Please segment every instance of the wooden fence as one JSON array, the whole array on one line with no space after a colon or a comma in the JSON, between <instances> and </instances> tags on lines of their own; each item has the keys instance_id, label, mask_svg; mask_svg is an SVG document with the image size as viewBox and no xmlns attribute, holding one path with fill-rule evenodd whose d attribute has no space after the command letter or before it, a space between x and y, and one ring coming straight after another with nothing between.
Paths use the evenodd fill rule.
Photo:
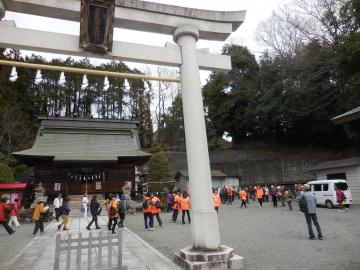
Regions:
<instances>
[{"instance_id":1,"label":"wooden fence","mask_svg":"<svg viewBox=\"0 0 360 270\"><path fill-rule=\"evenodd\" d=\"M96 236L90 231L88 237L83 237L81 232L78 234L77 238L73 238L73 234L68 233L67 238L61 239L61 234L56 234L55 260L54 270L60 270L60 262L66 262L66 267L61 269L67 270L74 269L78 270L85 269L102 269L100 270L121 269L125 270L128 268L122 266L122 234L123 230L119 229L116 234L110 234L112 233L104 234L101 230ZM113 264L113 247L117 247L116 265ZM76 265L72 260L72 254L75 249L76 251L76 256L74 256L76 260ZM96 257L96 261L93 266L92 258ZM107 258L107 263L103 264L103 258ZM63 252L66 258L60 258ZM84 255L83 250L87 250ZM105 247L105 255L103 252ZM81 259L83 255L85 258Z\"/></svg>"}]
</instances>

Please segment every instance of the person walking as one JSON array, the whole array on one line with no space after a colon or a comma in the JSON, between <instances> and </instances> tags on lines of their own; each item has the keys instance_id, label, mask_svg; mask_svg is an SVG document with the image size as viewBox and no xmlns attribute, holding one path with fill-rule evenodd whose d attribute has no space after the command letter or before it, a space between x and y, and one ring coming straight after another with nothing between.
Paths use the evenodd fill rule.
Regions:
<instances>
[{"instance_id":1,"label":"person walking","mask_svg":"<svg viewBox=\"0 0 360 270\"><path fill-rule=\"evenodd\" d=\"M10 204L10 219L8 225L11 226L12 226L12 222L15 226L15 228L19 227L21 226L19 222L18 223L18 218L20 213L19 209L20 209L19 203L17 197L14 201L14 203Z\"/></svg>"},{"instance_id":2,"label":"person walking","mask_svg":"<svg viewBox=\"0 0 360 270\"><path fill-rule=\"evenodd\" d=\"M292 211L292 202L294 198L294 196L292 192L290 191L292 190L286 190L284 196L284 198L288 206L290 211Z\"/></svg>"},{"instance_id":3,"label":"person walking","mask_svg":"<svg viewBox=\"0 0 360 270\"><path fill-rule=\"evenodd\" d=\"M274 185L272 185L270 191L272 199L274 209L275 208L277 207L277 191Z\"/></svg>"},{"instance_id":4,"label":"person walking","mask_svg":"<svg viewBox=\"0 0 360 270\"><path fill-rule=\"evenodd\" d=\"M268 186L265 186L264 191L265 189L264 195L265 193L265 201L268 202L269 202L269 190Z\"/></svg>"},{"instance_id":5,"label":"person walking","mask_svg":"<svg viewBox=\"0 0 360 270\"><path fill-rule=\"evenodd\" d=\"M160 227L164 226L163 225L163 223L160 217L160 214L162 206L161 200L159 198L159 193L155 192L157 193L153 193L152 204L153 202L153 212L152 210L153 216L155 216L157 220Z\"/></svg>"},{"instance_id":6,"label":"person walking","mask_svg":"<svg viewBox=\"0 0 360 270\"><path fill-rule=\"evenodd\" d=\"M170 213L172 210L172 205L174 198L173 200L173 196L171 192L169 191L167 194L166 198L167 208L167 213Z\"/></svg>"},{"instance_id":7,"label":"person walking","mask_svg":"<svg viewBox=\"0 0 360 270\"><path fill-rule=\"evenodd\" d=\"M281 207L285 207L285 189L284 185L280 185L282 186L279 186L278 193L278 198L279 198L281 203Z\"/></svg>"},{"instance_id":8,"label":"person walking","mask_svg":"<svg viewBox=\"0 0 360 270\"><path fill-rule=\"evenodd\" d=\"M85 219L87 216L87 212L89 204L89 199L88 199L86 194L83 195L82 204L84 215Z\"/></svg>"},{"instance_id":9,"label":"person walking","mask_svg":"<svg viewBox=\"0 0 360 270\"><path fill-rule=\"evenodd\" d=\"M262 207L263 199L264 192L263 191L261 187L260 186L256 186L258 187L255 187L256 195L256 197L261 207Z\"/></svg>"},{"instance_id":10,"label":"person walking","mask_svg":"<svg viewBox=\"0 0 360 270\"><path fill-rule=\"evenodd\" d=\"M0 224L2 224L5 229L8 233L10 235L14 233L15 232L8 224L7 217L7 213L11 212L10 211L10 206L6 203L7 199L6 198L2 198L1 200L0 207Z\"/></svg>"},{"instance_id":11,"label":"person walking","mask_svg":"<svg viewBox=\"0 0 360 270\"><path fill-rule=\"evenodd\" d=\"M336 195L337 201L339 205L340 209L339 208L339 212L347 211L347 208L343 205L343 201L347 198L346 197L343 191L338 187L336 189Z\"/></svg>"},{"instance_id":12,"label":"person walking","mask_svg":"<svg viewBox=\"0 0 360 270\"><path fill-rule=\"evenodd\" d=\"M98 215L99 215L101 211L101 207L97 200L96 195L94 195L90 203L90 212L92 216L92 220L89 223L86 228L87 230L91 230L91 226L95 221L95 225L96 229L100 229L100 227L98 225Z\"/></svg>"},{"instance_id":13,"label":"person walking","mask_svg":"<svg viewBox=\"0 0 360 270\"><path fill-rule=\"evenodd\" d=\"M45 198L41 198L36 200L36 205L33 214L32 218L35 222L35 228L34 226L33 236L34 234L35 236L40 228L40 234L43 234L44 232L44 227L42 214L43 215L48 212L48 207L45 207L44 204Z\"/></svg>"},{"instance_id":14,"label":"person walking","mask_svg":"<svg viewBox=\"0 0 360 270\"><path fill-rule=\"evenodd\" d=\"M248 196L248 195L245 188L242 188L240 192L240 196L241 204L240 208L242 208L244 206L246 209L247 205L246 207Z\"/></svg>"},{"instance_id":15,"label":"person walking","mask_svg":"<svg viewBox=\"0 0 360 270\"><path fill-rule=\"evenodd\" d=\"M174 203L172 207L173 209L172 221L175 223L177 219L178 215L178 212L180 208L181 199L180 195L180 191L178 189L177 193L175 193L173 194L174 198Z\"/></svg>"},{"instance_id":16,"label":"person walking","mask_svg":"<svg viewBox=\"0 0 360 270\"><path fill-rule=\"evenodd\" d=\"M313 222L317 230L319 240L323 240L323 236L321 230L320 225L317 218L316 209L316 200L315 195L311 192L310 191L310 185L306 184L302 186L302 190L304 191L303 198L301 198L299 202L300 206L300 210L304 211L304 213L308 229L309 237L310 240L314 240L315 236L312 227L312 222ZM306 203L306 207L301 206L304 204L305 205Z\"/></svg>"},{"instance_id":17,"label":"person walking","mask_svg":"<svg viewBox=\"0 0 360 270\"><path fill-rule=\"evenodd\" d=\"M112 193L110 194L109 195L109 201L107 206L108 216L108 230L112 230L112 234L115 234L115 228L118 222L117 221L118 217L119 219L118 207L116 202L116 198Z\"/></svg>"},{"instance_id":18,"label":"person walking","mask_svg":"<svg viewBox=\"0 0 360 270\"><path fill-rule=\"evenodd\" d=\"M191 223L190 210L191 200L187 193L188 192L183 192L183 196L182 196L180 204L180 208L182 212L182 224L185 224L185 213L186 213L188 218L188 222L189 224Z\"/></svg>"},{"instance_id":19,"label":"person walking","mask_svg":"<svg viewBox=\"0 0 360 270\"><path fill-rule=\"evenodd\" d=\"M69 221L69 214L71 210L69 206L69 199L65 197L63 200L63 203L59 211L60 215L61 215L62 221L58 226L58 230L60 230L63 225L63 230L68 230L68 229L67 225Z\"/></svg>"},{"instance_id":20,"label":"person walking","mask_svg":"<svg viewBox=\"0 0 360 270\"><path fill-rule=\"evenodd\" d=\"M126 198L124 193L122 192L120 192L119 197L119 202L116 204L118 205L120 221L119 220L118 227L122 228L123 226L124 228L124 222L126 215L127 208L126 205Z\"/></svg>"},{"instance_id":21,"label":"person walking","mask_svg":"<svg viewBox=\"0 0 360 270\"><path fill-rule=\"evenodd\" d=\"M143 202L143 210L144 220L145 230L148 231L154 231L153 224L153 204L150 192L147 192L145 198Z\"/></svg>"},{"instance_id":22,"label":"person walking","mask_svg":"<svg viewBox=\"0 0 360 270\"><path fill-rule=\"evenodd\" d=\"M219 194L217 189L215 189L213 195L214 208L218 214L218 211L221 205L221 201L220 194Z\"/></svg>"},{"instance_id":23,"label":"person walking","mask_svg":"<svg viewBox=\"0 0 360 270\"><path fill-rule=\"evenodd\" d=\"M62 195L60 192L57 197L54 200L53 205L54 203L55 217L56 221L59 221L59 216L60 218L61 213L59 213L59 210L63 203L63 200Z\"/></svg>"}]
</instances>

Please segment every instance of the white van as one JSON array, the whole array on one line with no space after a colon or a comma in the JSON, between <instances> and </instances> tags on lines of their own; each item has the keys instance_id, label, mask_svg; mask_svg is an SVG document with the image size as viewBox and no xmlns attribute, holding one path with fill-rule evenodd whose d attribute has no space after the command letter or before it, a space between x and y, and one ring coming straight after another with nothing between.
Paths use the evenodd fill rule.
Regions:
<instances>
[{"instance_id":1,"label":"white van","mask_svg":"<svg viewBox=\"0 0 360 270\"><path fill-rule=\"evenodd\" d=\"M339 205L337 202L336 194L336 190L339 186L344 193L346 198L344 205L348 207L352 204L352 198L350 189L346 181L347 180L338 179L334 180L321 180L311 181L307 183L311 188L311 192L313 192L315 196L318 205L326 206L328 208L332 208Z\"/></svg>"}]
</instances>

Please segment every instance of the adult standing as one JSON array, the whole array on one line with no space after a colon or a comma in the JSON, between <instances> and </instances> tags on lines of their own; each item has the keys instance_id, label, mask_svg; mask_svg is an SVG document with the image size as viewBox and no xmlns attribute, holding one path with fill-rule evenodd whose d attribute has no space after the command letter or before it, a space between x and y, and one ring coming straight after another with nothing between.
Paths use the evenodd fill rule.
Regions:
<instances>
[{"instance_id":1,"label":"adult standing","mask_svg":"<svg viewBox=\"0 0 360 270\"><path fill-rule=\"evenodd\" d=\"M44 205L45 198L41 198L36 200L36 203L32 218L35 222L35 228L34 226L33 236L34 234L35 236L40 228L40 234L43 234L44 232L44 227L42 214L43 216L48 210L48 206L47 209Z\"/></svg>"},{"instance_id":2,"label":"adult standing","mask_svg":"<svg viewBox=\"0 0 360 270\"><path fill-rule=\"evenodd\" d=\"M153 205L152 201L151 194L150 192L147 192L145 198L143 202L143 210L144 220L145 230L148 231L154 231L153 224Z\"/></svg>"},{"instance_id":3,"label":"adult standing","mask_svg":"<svg viewBox=\"0 0 360 270\"><path fill-rule=\"evenodd\" d=\"M172 221L175 223L177 219L178 215L178 212L180 208L181 199L180 195L180 191L176 191L178 192L173 195L174 197L174 203L172 207L173 209Z\"/></svg>"},{"instance_id":4,"label":"adult standing","mask_svg":"<svg viewBox=\"0 0 360 270\"><path fill-rule=\"evenodd\" d=\"M174 200L172 193L169 191L167 194L166 198L167 208L167 213L170 213L172 210L172 204Z\"/></svg>"},{"instance_id":5,"label":"adult standing","mask_svg":"<svg viewBox=\"0 0 360 270\"><path fill-rule=\"evenodd\" d=\"M343 191L338 187L336 189L336 193L337 201L338 203L340 208L339 211L340 212L346 211L348 209L343 205L343 201L347 198L346 197Z\"/></svg>"},{"instance_id":6,"label":"adult standing","mask_svg":"<svg viewBox=\"0 0 360 270\"><path fill-rule=\"evenodd\" d=\"M215 189L213 195L213 197L214 207L217 213L218 213L218 211L221 205L221 199L217 189Z\"/></svg>"},{"instance_id":7,"label":"adult standing","mask_svg":"<svg viewBox=\"0 0 360 270\"><path fill-rule=\"evenodd\" d=\"M10 235L14 233L15 232L8 224L8 222L6 216L6 212L10 212L10 206L6 203L7 199L6 198L2 198L1 200L0 207L0 224L2 224L5 229L8 233Z\"/></svg>"},{"instance_id":8,"label":"adult standing","mask_svg":"<svg viewBox=\"0 0 360 270\"><path fill-rule=\"evenodd\" d=\"M120 221L119 221L118 225L120 228L124 227L124 222L126 215L127 208L126 205L126 198L124 193L122 191L119 196L119 202L117 203L118 205Z\"/></svg>"},{"instance_id":9,"label":"adult standing","mask_svg":"<svg viewBox=\"0 0 360 270\"><path fill-rule=\"evenodd\" d=\"M118 209L115 196L111 193L110 195L109 193L109 200L107 208L108 212L108 230L111 230L114 235L115 233L115 228L117 224L117 220L119 217Z\"/></svg>"},{"instance_id":10,"label":"adult standing","mask_svg":"<svg viewBox=\"0 0 360 270\"><path fill-rule=\"evenodd\" d=\"M162 206L161 202L159 198L159 194L156 192L157 193L153 193L152 204L153 202L153 211L152 209L153 216L155 216L157 220L160 227L162 227L163 223L160 217L161 208Z\"/></svg>"},{"instance_id":11,"label":"adult standing","mask_svg":"<svg viewBox=\"0 0 360 270\"><path fill-rule=\"evenodd\" d=\"M191 223L190 210L191 200L187 193L188 192L183 192L183 197L182 195L180 206L182 213L182 224L185 224L185 213L186 213L188 218L188 222L189 224Z\"/></svg>"},{"instance_id":12,"label":"adult standing","mask_svg":"<svg viewBox=\"0 0 360 270\"><path fill-rule=\"evenodd\" d=\"M52 204L54 204L55 216L56 221L59 221L59 218L61 214L59 209L60 209L63 204L63 200L62 195L60 192L58 195L59 196L54 199L54 203Z\"/></svg>"},{"instance_id":13,"label":"adult standing","mask_svg":"<svg viewBox=\"0 0 360 270\"><path fill-rule=\"evenodd\" d=\"M309 238L310 240L314 240L315 236L312 227L312 222L313 222L317 230L319 240L323 240L323 238L319 222L318 221L316 213L316 200L315 195L311 192L310 191L310 186L306 184L302 186L302 188L304 192L303 196L305 200L306 204L306 210L304 213L308 228ZM301 199L300 199L300 205L301 203Z\"/></svg>"},{"instance_id":14,"label":"adult standing","mask_svg":"<svg viewBox=\"0 0 360 270\"><path fill-rule=\"evenodd\" d=\"M258 187L255 187L256 193L256 197L261 207L262 207L262 202L264 193L261 187L260 186L256 186Z\"/></svg>"},{"instance_id":15,"label":"adult standing","mask_svg":"<svg viewBox=\"0 0 360 270\"><path fill-rule=\"evenodd\" d=\"M265 193L265 201L268 202L269 202L269 190L268 186L265 186L264 191L265 189L264 195Z\"/></svg>"},{"instance_id":16,"label":"adult standing","mask_svg":"<svg viewBox=\"0 0 360 270\"><path fill-rule=\"evenodd\" d=\"M21 226L18 221L19 214L20 210L19 212L20 207L18 199L17 198L13 201L15 202L10 205L10 214L9 227L10 225L11 227L13 222L16 228Z\"/></svg>"},{"instance_id":17,"label":"adult standing","mask_svg":"<svg viewBox=\"0 0 360 270\"><path fill-rule=\"evenodd\" d=\"M58 226L58 230L60 230L63 225L63 230L68 230L67 223L68 225L69 219L69 214L71 210L69 206L69 200L66 196L63 201L63 204L61 208L61 215L62 221Z\"/></svg>"},{"instance_id":18,"label":"adult standing","mask_svg":"<svg viewBox=\"0 0 360 270\"><path fill-rule=\"evenodd\" d=\"M294 196L291 191L292 190L286 190L284 196L286 202L288 206L290 211L292 211L292 202L294 198Z\"/></svg>"},{"instance_id":19,"label":"adult standing","mask_svg":"<svg viewBox=\"0 0 360 270\"><path fill-rule=\"evenodd\" d=\"M85 194L83 195L82 204L84 215L84 217L87 217L87 212L88 208L89 200L87 197L87 194Z\"/></svg>"},{"instance_id":20,"label":"adult standing","mask_svg":"<svg viewBox=\"0 0 360 270\"><path fill-rule=\"evenodd\" d=\"M86 228L87 230L91 230L91 225L95 222L96 229L100 229L100 227L98 225L98 216L100 213L101 207L97 200L96 195L94 195L90 203L90 211L92 216L92 220L89 223Z\"/></svg>"},{"instance_id":21,"label":"adult standing","mask_svg":"<svg viewBox=\"0 0 360 270\"><path fill-rule=\"evenodd\" d=\"M241 189L240 193L241 205L240 207L242 208L244 205L246 209L247 205L246 207L248 196L248 195L245 188Z\"/></svg>"},{"instance_id":22,"label":"adult standing","mask_svg":"<svg viewBox=\"0 0 360 270\"><path fill-rule=\"evenodd\" d=\"M277 206L277 190L274 185L272 185L270 191L272 198L272 200L274 208L278 207Z\"/></svg>"}]
</instances>

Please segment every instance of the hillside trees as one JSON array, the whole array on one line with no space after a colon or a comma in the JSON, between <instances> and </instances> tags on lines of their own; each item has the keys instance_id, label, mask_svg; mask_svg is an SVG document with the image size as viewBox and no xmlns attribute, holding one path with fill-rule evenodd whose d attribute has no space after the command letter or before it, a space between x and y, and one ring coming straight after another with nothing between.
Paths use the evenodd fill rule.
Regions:
<instances>
[{"instance_id":1,"label":"hillside trees","mask_svg":"<svg viewBox=\"0 0 360 270\"><path fill-rule=\"evenodd\" d=\"M8 163L13 165L13 160L9 159L11 152L31 147L37 128L37 116L95 117L103 118L139 120L140 139L143 147L152 146L152 122L150 108L151 100L149 90L144 86L144 82L139 80L130 81L127 85L124 78L109 78L109 87L104 89L104 77L88 76L88 85L84 90L82 86L83 75L65 73L66 83L62 87L58 82L61 73L42 70L42 82L38 84L34 82L36 70L31 69L17 68L18 78L14 83L9 81L11 67L0 66L0 153L4 154ZM131 69L121 62L113 61L96 66L87 59L76 60L72 58L47 60L42 57L34 55L23 57L17 50L3 51L0 55L1 59L53 65L93 69L107 70L116 72L139 73L139 71Z\"/></svg>"},{"instance_id":2,"label":"hillside trees","mask_svg":"<svg viewBox=\"0 0 360 270\"><path fill-rule=\"evenodd\" d=\"M278 143L305 145L324 145L332 147L342 145L347 141L341 128L337 127L331 122L331 118L355 107L359 106L359 66L360 60L359 19L359 0L334 1L330 0L307 1L297 0L294 1L297 12L290 12L286 8L272 17L267 25L274 27L262 29L262 36L271 49L271 53L265 52L256 62L254 57L246 48L236 45L229 45L224 48L224 53L232 57L233 70L227 74L213 74L204 88L204 99L208 112L208 119L219 137L228 132L232 136L235 147L245 140L256 139Z\"/></svg>"},{"instance_id":3,"label":"hillside trees","mask_svg":"<svg viewBox=\"0 0 360 270\"><path fill-rule=\"evenodd\" d=\"M149 185L149 191L158 191L162 190L167 187L172 186L170 182L171 181L173 180L173 176L168 159L166 157L163 152L160 152L153 154L149 162L149 169L148 173Z\"/></svg>"}]
</instances>

